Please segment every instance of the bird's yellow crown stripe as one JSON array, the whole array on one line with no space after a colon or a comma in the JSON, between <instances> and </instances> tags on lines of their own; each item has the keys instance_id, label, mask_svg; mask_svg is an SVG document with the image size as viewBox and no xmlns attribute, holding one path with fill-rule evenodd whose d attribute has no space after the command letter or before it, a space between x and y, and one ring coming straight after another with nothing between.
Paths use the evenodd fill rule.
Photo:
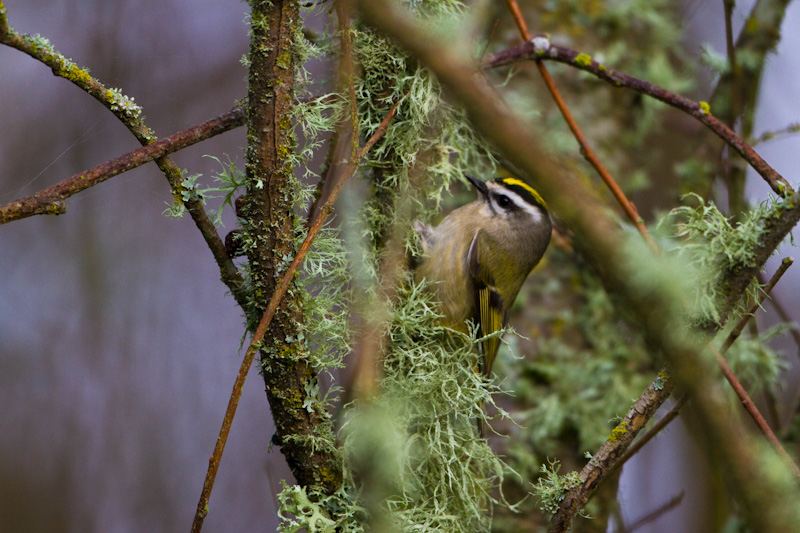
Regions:
<instances>
[{"instance_id":1,"label":"bird's yellow crown stripe","mask_svg":"<svg viewBox=\"0 0 800 533\"><path fill-rule=\"evenodd\" d=\"M502 182L510 186L517 186L521 187L531 193L535 200L540 203L543 207L547 207L545 202L538 192L529 185L520 179L514 178L503 178Z\"/></svg>"}]
</instances>

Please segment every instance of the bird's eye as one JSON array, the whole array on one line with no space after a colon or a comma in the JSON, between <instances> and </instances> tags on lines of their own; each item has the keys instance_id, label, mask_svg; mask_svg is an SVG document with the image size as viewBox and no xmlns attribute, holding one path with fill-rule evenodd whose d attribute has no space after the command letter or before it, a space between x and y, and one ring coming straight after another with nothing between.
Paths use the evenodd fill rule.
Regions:
<instances>
[{"instance_id":1,"label":"bird's eye","mask_svg":"<svg viewBox=\"0 0 800 533\"><path fill-rule=\"evenodd\" d=\"M496 195L495 198L497 205L503 208L508 208L512 206L512 202L508 196L502 195Z\"/></svg>"}]
</instances>

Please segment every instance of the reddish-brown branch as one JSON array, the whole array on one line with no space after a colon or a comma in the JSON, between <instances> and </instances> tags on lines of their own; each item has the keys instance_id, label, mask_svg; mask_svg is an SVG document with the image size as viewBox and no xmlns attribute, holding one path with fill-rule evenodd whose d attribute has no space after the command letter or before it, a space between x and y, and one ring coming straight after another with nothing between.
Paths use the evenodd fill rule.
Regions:
<instances>
[{"instance_id":1,"label":"reddish-brown branch","mask_svg":"<svg viewBox=\"0 0 800 533\"><path fill-rule=\"evenodd\" d=\"M776 436L749 396L745 389L733 373L727 362L722 356L739 336L750 319L759 308L786 271L793 264L793 258L784 258L781 265L761 292L758 298L740 319L728 336L722 346L720 351L712 351L724 375L739 398L744 408L753 419L759 429L770 442L777 451L789 464L796 476L800 477L800 470L785 450Z\"/></svg>"},{"instance_id":2,"label":"reddish-brown branch","mask_svg":"<svg viewBox=\"0 0 800 533\"><path fill-rule=\"evenodd\" d=\"M260 345L280 303L290 286L296 272L324 223L333 211L333 206L344 185L357 169L360 161L371 148L385 133L396 112L398 101L389 111L377 129L358 153L358 158L350 161L343 170L341 177L336 180L336 184L316 219L309 229L306 237L297 252L292 262L284 274L279 285L272 296L254 333L237 375L214 450L209 460L209 465L191 531L200 531L207 510L217 471L240 399L246 378Z\"/></svg>"},{"instance_id":3,"label":"reddish-brown branch","mask_svg":"<svg viewBox=\"0 0 800 533\"><path fill-rule=\"evenodd\" d=\"M800 470L785 450L778 439L765 420L744 388L735 376L727 362L718 351L714 350L714 356L725 377L739 398L744 408L752 418L761 431L792 470L796 477L800 477Z\"/></svg>"},{"instance_id":4,"label":"reddish-brown branch","mask_svg":"<svg viewBox=\"0 0 800 533\"><path fill-rule=\"evenodd\" d=\"M524 41L529 41L532 37L516 0L505 0L513 17L515 22L516 23Z\"/></svg>"},{"instance_id":5,"label":"reddish-brown branch","mask_svg":"<svg viewBox=\"0 0 800 533\"><path fill-rule=\"evenodd\" d=\"M36 215L47 214L63 214L66 210L66 199L71 196L118 175L159 158L167 154L175 152L199 142L243 125L245 120L244 108L238 107L215 118L103 163L91 169L84 171L32 195L15 201L0 207L0 224Z\"/></svg>"},{"instance_id":6,"label":"reddish-brown branch","mask_svg":"<svg viewBox=\"0 0 800 533\"><path fill-rule=\"evenodd\" d=\"M583 157L595 168L599 175L623 210L628 218L652 250L656 253L660 253L660 250L649 234L644 223L635 206L627 197L603 164L585 137L565 102L552 77L542 61L537 59L535 63L544 82L567 124L580 146ZM508 6L525 42L531 41L531 35L522 15L516 0L507 0Z\"/></svg>"},{"instance_id":7,"label":"reddish-brown branch","mask_svg":"<svg viewBox=\"0 0 800 533\"><path fill-rule=\"evenodd\" d=\"M780 197L787 197L794 192L788 181L766 162L753 148L721 121L713 116L705 103L694 101L658 86L599 64L589 56L565 47L552 44L545 37L537 37L532 40L485 57L482 63L483 68L492 68L523 60L552 60L570 65L593 75L618 87L626 87L660 101L685 112L701 122L744 158Z\"/></svg>"}]
</instances>

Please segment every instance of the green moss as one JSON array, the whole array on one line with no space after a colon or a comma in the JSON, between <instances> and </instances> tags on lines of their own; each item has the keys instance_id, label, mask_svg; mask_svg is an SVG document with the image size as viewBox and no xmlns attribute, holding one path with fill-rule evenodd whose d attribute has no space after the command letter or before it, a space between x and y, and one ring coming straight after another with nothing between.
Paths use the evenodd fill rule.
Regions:
<instances>
[{"instance_id":1,"label":"green moss","mask_svg":"<svg viewBox=\"0 0 800 533\"><path fill-rule=\"evenodd\" d=\"M684 199L694 199L699 205L695 208L685 206L674 209L660 224L661 231L673 232L677 243L672 255L682 263L681 269L687 273L686 279L697 280L697 286L692 292L696 297L691 307L692 311L691 322L701 327L714 327L721 325L720 302L724 300L729 290L725 280L729 274L743 268L757 267L757 253L764 228L764 222L775 215L784 202L767 201L744 213L739 221L735 222L723 215L712 201L706 204L698 195L688 195ZM754 281L748 286L745 300L757 297L758 284ZM734 316L744 310L743 303L733 310Z\"/></svg>"},{"instance_id":2,"label":"green moss","mask_svg":"<svg viewBox=\"0 0 800 533\"><path fill-rule=\"evenodd\" d=\"M64 77L73 82L83 87L87 86L91 83L92 79L88 72L85 70L73 65L71 65L65 70Z\"/></svg>"},{"instance_id":3,"label":"green moss","mask_svg":"<svg viewBox=\"0 0 800 533\"><path fill-rule=\"evenodd\" d=\"M575 64L580 67L586 67L591 66L592 60L590 55L582 53L575 56L574 61Z\"/></svg>"},{"instance_id":4,"label":"green moss","mask_svg":"<svg viewBox=\"0 0 800 533\"><path fill-rule=\"evenodd\" d=\"M616 442L618 440L628 432L627 426L627 422L623 421L616 426L608 437L608 441L612 442Z\"/></svg>"},{"instance_id":5,"label":"green moss","mask_svg":"<svg viewBox=\"0 0 800 533\"><path fill-rule=\"evenodd\" d=\"M599 71L605 73L609 76L613 76L616 72L612 69L608 68L604 65L600 64L598 67Z\"/></svg>"},{"instance_id":6,"label":"green moss","mask_svg":"<svg viewBox=\"0 0 800 533\"><path fill-rule=\"evenodd\" d=\"M283 69L287 69L291 68L292 64L293 55L289 50L285 50L281 53L280 53L276 59L276 63L278 67Z\"/></svg>"}]
</instances>

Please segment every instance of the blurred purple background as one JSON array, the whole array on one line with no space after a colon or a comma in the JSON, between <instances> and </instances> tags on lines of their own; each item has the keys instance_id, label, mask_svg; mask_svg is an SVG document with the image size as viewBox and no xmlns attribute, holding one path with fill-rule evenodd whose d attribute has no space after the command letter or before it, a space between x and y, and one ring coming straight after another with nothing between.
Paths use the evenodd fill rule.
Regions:
<instances>
[{"instance_id":1,"label":"blurred purple background","mask_svg":"<svg viewBox=\"0 0 800 533\"><path fill-rule=\"evenodd\" d=\"M165 177L150 163L68 200L66 216L30 218L0 227L0 404L3 410L0 438L0 531L188 531L200 492L207 465L241 358L238 349L243 329L240 312L222 284L215 263L189 216L178 220L161 215L171 198ZM239 1L12 1L5 2L10 23L18 32L47 36L55 47L109 87L118 87L144 108L147 124L164 137L229 110L246 92L246 71L238 61L247 50L246 3ZM100 104L29 57L11 48L0 46L1 202L5 204L139 146L131 134ZM251 373L221 466L206 525L208 531L271 530L276 526L274 494L281 478L293 480L278 449L267 453L272 426L260 376ZM242 160L243 127L173 155L180 167L209 176L219 166L203 154Z\"/></svg>"}]
</instances>

